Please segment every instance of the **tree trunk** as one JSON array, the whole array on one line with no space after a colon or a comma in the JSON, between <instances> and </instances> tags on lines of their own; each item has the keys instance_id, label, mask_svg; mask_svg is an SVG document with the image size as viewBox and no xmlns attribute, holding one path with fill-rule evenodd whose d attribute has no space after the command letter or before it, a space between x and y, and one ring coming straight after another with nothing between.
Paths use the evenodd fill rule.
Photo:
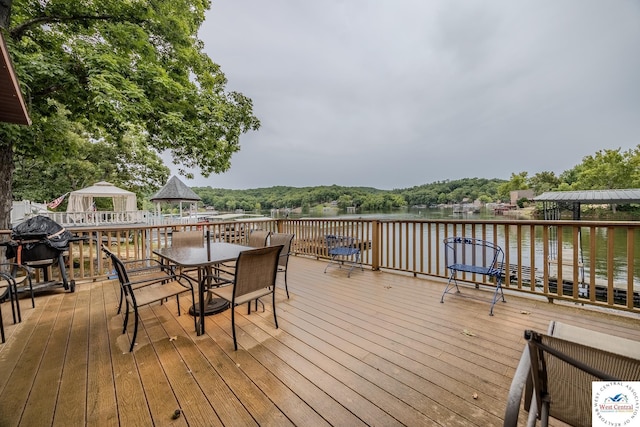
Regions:
<instances>
[{"instance_id":1,"label":"tree trunk","mask_svg":"<svg viewBox=\"0 0 640 427\"><path fill-rule=\"evenodd\" d=\"M12 207L13 194L12 193L12 183L13 173L15 169L12 145L7 143L0 143L0 216L0 229L5 230L9 229L10 219L10 214Z\"/></svg>"},{"instance_id":2,"label":"tree trunk","mask_svg":"<svg viewBox=\"0 0 640 427\"><path fill-rule=\"evenodd\" d=\"M10 25L10 19L12 3L12 0L0 0L0 27L3 28L8 29Z\"/></svg>"}]
</instances>

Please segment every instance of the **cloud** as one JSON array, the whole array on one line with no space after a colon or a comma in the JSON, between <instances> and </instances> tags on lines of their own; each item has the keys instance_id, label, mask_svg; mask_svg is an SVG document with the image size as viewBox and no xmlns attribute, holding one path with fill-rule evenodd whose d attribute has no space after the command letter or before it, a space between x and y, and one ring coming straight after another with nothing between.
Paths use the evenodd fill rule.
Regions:
<instances>
[{"instance_id":1,"label":"cloud","mask_svg":"<svg viewBox=\"0 0 640 427\"><path fill-rule=\"evenodd\" d=\"M241 136L241 152L234 155L230 171L207 178L198 177L188 184L230 188L252 188L279 185L304 186L326 185L365 186L388 189L409 187L439 180L468 177L507 178L514 172L564 171L580 163L583 157L605 148L631 148L640 144L640 57L636 54L640 38L640 5L635 1L565 0L520 1L492 0L473 2L458 0L339 1L299 2L291 0L216 0L200 32L207 53L226 72L229 90L237 90L254 100L254 111L263 124L259 131Z\"/></svg>"}]
</instances>

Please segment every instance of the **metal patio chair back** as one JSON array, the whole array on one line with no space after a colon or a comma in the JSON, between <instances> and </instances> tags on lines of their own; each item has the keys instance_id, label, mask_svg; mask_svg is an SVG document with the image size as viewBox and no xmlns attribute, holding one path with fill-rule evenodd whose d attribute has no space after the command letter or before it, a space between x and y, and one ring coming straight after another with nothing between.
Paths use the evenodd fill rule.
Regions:
<instances>
[{"instance_id":1,"label":"metal patio chair back","mask_svg":"<svg viewBox=\"0 0 640 427\"><path fill-rule=\"evenodd\" d=\"M510 389L505 417L504 426L518 426L518 414L521 404L522 390L525 389L524 409L529 412L528 425L534 427L537 417L543 426L547 425L549 418L554 418L573 426L592 426L592 381L640 381L640 343L619 337L553 321L547 334L527 330L524 335L527 343L517 369Z\"/></svg>"},{"instance_id":2,"label":"metal patio chair back","mask_svg":"<svg viewBox=\"0 0 640 427\"><path fill-rule=\"evenodd\" d=\"M275 287L279 255L284 246L267 246L263 248L258 248L241 252L237 259L235 273L231 286L210 289L209 292L231 303L231 319L234 347L237 351L237 343L235 323L235 306L247 303L249 315L251 310L251 302L267 295L272 294L272 306L275 325L278 329L275 299Z\"/></svg>"},{"instance_id":3,"label":"metal patio chair back","mask_svg":"<svg viewBox=\"0 0 640 427\"><path fill-rule=\"evenodd\" d=\"M255 230L251 230L248 239L248 246L256 248L264 247L267 245L267 241L271 232L264 230L253 229Z\"/></svg>"},{"instance_id":4,"label":"metal patio chair back","mask_svg":"<svg viewBox=\"0 0 640 427\"><path fill-rule=\"evenodd\" d=\"M172 247L204 247L204 235L202 230L190 230L188 231L180 231L178 232L174 231L171 236L171 243Z\"/></svg>"},{"instance_id":5,"label":"metal patio chair back","mask_svg":"<svg viewBox=\"0 0 640 427\"><path fill-rule=\"evenodd\" d=\"M270 235L269 245L273 246L282 245L283 247L278 260L278 273L283 273L286 293L288 299L289 297L287 278L288 263L291 250L291 245L295 235L287 233L275 233Z\"/></svg>"}]
</instances>

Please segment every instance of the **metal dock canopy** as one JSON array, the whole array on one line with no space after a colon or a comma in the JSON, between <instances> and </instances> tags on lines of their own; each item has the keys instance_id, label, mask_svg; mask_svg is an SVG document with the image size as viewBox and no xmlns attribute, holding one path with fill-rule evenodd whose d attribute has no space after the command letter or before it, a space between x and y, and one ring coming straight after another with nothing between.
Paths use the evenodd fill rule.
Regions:
<instances>
[{"instance_id":1,"label":"metal dock canopy","mask_svg":"<svg viewBox=\"0 0 640 427\"><path fill-rule=\"evenodd\" d=\"M572 206L574 219L580 219L580 204L640 204L640 189L609 189L607 190L592 190L570 191L546 192L531 199L536 202L542 202L544 205L545 219L559 219L559 210L558 206L561 204ZM549 217L546 213L555 212Z\"/></svg>"}]
</instances>

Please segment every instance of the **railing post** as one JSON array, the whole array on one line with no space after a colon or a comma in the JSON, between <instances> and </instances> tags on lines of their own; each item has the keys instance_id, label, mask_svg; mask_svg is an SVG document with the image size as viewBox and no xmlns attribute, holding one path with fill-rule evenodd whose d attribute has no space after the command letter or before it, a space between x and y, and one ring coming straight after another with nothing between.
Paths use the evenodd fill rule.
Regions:
<instances>
[{"instance_id":1,"label":"railing post","mask_svg":"<svg viewBox=\"0 0 640 427\"><path fill-rule=\"evenodd\" d=\"M372 239L371 243L372 255L371 263L372 267L372 270L376 271L379 270L381 249L380 247L381 243L380 238L380 228L378 220L373 220L371 224L372 224Z\"/></svg>"}]
</instances>

